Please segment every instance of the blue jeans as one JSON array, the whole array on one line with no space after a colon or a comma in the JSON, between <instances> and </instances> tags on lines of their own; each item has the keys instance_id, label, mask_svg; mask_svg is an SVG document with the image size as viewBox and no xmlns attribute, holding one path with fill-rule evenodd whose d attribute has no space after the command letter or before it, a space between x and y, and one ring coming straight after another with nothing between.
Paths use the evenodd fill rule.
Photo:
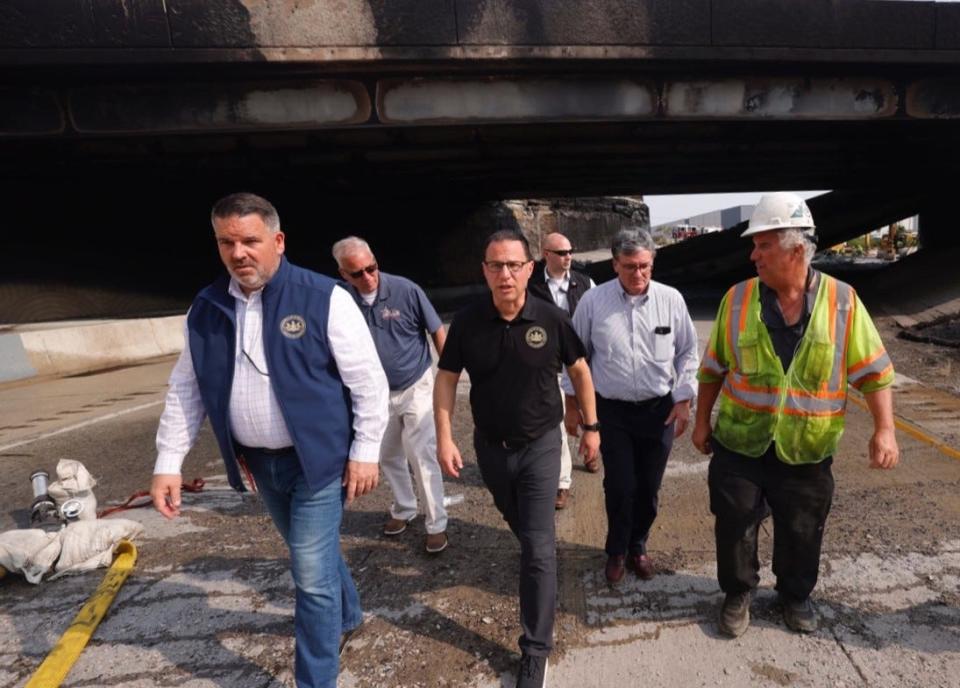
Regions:
<instances>
[{"instance_id":1,"label":"blue jeans","mask_svg":"<svg viewBox=\"0 0 960 688\"><path fill-rule=\"evenodd\" d=\"M260 495L278 530L288 546L291 560L291 572L296 588L294 625L296 645L295 674L298 688L335 688L339 671L339 644L342 633L358 626L363 619L357 591L340 549L340 532L344 493L339 479L315 492L308 487L296 453L267 454L247 449L244 454Z\"/></svg>"}]
</instances>

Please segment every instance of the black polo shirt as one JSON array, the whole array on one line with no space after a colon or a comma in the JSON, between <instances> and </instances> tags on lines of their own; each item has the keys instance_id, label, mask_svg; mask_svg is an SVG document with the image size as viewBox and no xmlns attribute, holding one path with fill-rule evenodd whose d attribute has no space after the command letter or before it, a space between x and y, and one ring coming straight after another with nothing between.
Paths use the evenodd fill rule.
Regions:
<instances>
[{"instance_id":1,"label":"black polo shirt","mask_svg":"<svg viewBox=\"0 0 960 688\"><path fill-rule=\"evenodd\" d=\"M438 364L439 368L458 374L466 368L471 382L470 398L475 428L490 440L526 443L536 439L558 424L563 419L563 405L557 383L557 376L563 366L569 366L586 355L585 348L573 328L568 315L556 306L528 294L520 314L511 322L503 320L493 303L491 294L486 296L457 313L452 323Z\"/></svg>"}]
</instances>

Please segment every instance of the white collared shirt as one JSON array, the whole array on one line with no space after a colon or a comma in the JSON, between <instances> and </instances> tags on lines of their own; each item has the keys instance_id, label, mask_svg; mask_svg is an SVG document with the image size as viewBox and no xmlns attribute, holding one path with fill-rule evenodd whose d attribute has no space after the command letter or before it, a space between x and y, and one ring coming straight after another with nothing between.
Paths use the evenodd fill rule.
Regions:
<instances>
[{"instance_id":1,"label":"white collared shirt","mask_svg":"<svg viewBox=\"0 0 960 688\"><path fill-rule=\"evenodd\" d=\"M692 399L697 391L695 377L698 366L697 338L695 329L682 296L676 289L651 280L645 294L632 296L625 292L619 280L615 278L586 292L579 302L573 317L574 328L585 346L596 392L604 398L628 401L642 401L672 393L674 403ZM564 389L567 394L572 394L572 387L565 376Z\"/></svg>"},{"instance_id":2,"label":"white collared shirt","mask_svg":"<svg viewBox=\"0 0 960 688\"><path fill-rule=\"evenodd\" d=\"M380 442L386 425L389 392L385 375L364 318L351 296L339 286L331 294L327 328L327 341L344 385L351 391L354 436L349 455L351 460L372 463L378 462ZM269 379L269 371L262 345L262 290L246 296L232 278L228 292L235 298L237 327L234 379L230 397L230 429L237 442L246 446L276 448L287 447L293 444ZM189 333L185 332L184 348L170 376L166 402L157 433L157 457L154 473L179 474L185 456L193 445L205 416L190 352Z\"/></svg>"},{"instance_id":3,"label":"white collared shirt","mask_svg":"<svg viewBox=\"0 0 960 688\"><path fill-rule=\"evenodd\" d=\"M564 311L568 311L568 302L567 295L569 290L570 276L569 270L564 272L562 276L558 278L551 276L545 265L544 267L544 274L545 280L555 304ZM593 288L595 285L592 279L589 279L588 289Z\"/></svg>"}]
</instances>

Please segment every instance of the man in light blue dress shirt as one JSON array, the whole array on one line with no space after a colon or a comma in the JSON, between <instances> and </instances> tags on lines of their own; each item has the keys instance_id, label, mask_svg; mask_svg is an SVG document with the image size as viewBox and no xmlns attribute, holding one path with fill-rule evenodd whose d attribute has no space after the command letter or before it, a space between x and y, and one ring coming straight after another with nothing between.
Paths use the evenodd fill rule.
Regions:
<instances>
[{"instance_id":1,"label":"man in light blue dress shirt","mask_svg":"<svg viewBox=\"0 0 960 688\"><path fill-rule=\"evenodd\" d=\"M644 581L653 577L655 569L646 549L648 535L657 514L659 489L674 438L680 436L688 426L691 402L696 393L695 375L698 367L697 336L683 297L676 289L651 280L656 247L648 233L635 230L621 230L612 241L613 267L618 277L584 293L573 316L573 327L585 345L596 390L598 419L601 427L601 453L603 458L605 503L608 520L606 577L610 583L619 583L629 567ZM567 408L565 423L571 434L575 434L580 410L565 381Z\"/></svg>"}]
</instances>

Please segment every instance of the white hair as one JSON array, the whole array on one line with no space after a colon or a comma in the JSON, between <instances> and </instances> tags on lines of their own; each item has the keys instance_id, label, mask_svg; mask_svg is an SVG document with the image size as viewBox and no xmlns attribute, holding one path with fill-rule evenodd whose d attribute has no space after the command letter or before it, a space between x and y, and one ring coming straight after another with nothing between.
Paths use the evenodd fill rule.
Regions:
<instances>
[{"instance_id":1,"label":"white hair","mask_svg":"<svg viewBox=\"0 0 960 688\"><path fill-rule=\"evenodd\" d=\"M796 246L802 246L804 250L803 258L805 265L809 265L816 251L816 244L810 240L807 232L801 229L793 228L778 231L780 248L786 250L790 250Z\"/></svg>"},{"instance_id":2,"label":"white hair","mask_svg":"<svg viewBox=\"0 0 960 688\"><path fill-rule=\"evenodd\" d=\"M611 250L613 258L617 258L622 254L632 255L640 251L647 251L651 253L651 257L655 257L657 251L655 242L649 232L639 228L626 228L618 231L614 236L611 243Z\"/></svg>"},{"instance_id":3,"label":"white hair","mask_svg":"<svg viewBox=\"0 0 960 688\"><path fill-rule=\"evenodd\" d=\"M348 236L334 243L332 247L332 254L338 265L342 266L342 259L349 255L362 252L366 252L372 256L373 254L368 243L361 238L354 236Z\"/></svg>"}]
</instances>

